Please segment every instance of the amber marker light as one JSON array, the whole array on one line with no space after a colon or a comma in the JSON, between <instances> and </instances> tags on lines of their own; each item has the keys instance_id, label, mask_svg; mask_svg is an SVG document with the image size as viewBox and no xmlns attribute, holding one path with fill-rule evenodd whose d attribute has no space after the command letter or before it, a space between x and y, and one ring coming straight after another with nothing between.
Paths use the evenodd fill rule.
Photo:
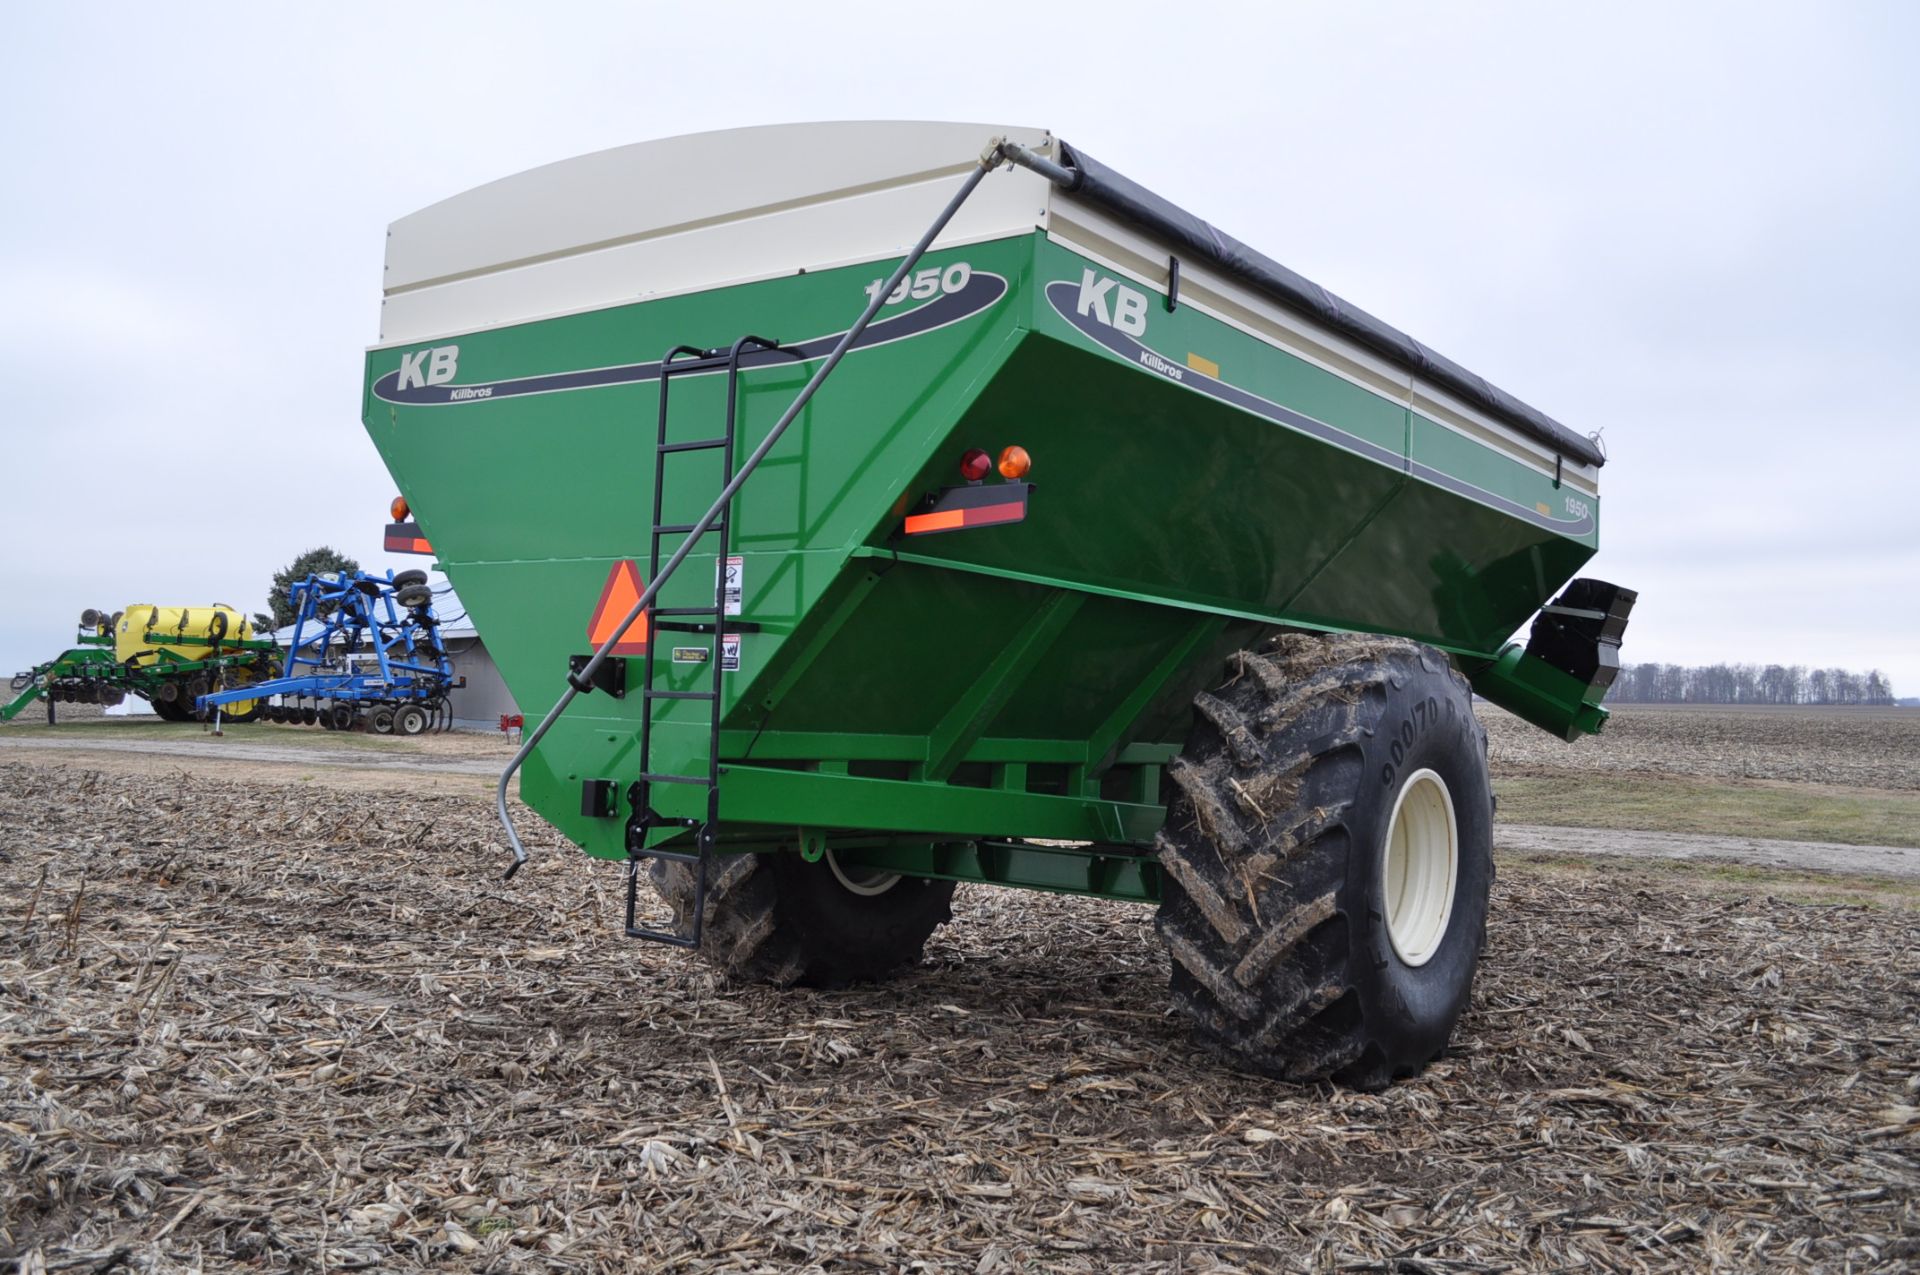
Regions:
<instances>
[{"instance_id":1,"label":"amber marker light","mask_svg":"<svg viewBox=\"0 0 1920 1275\"><path fill-rule=\"evenodd\" d=\"M993 460L985 450L973 448L966 451L961 458L960 471L963 477L969 482L980 482L993 468Z\"/></svg>"},{"instance_id":2,"label":"amber marker light","mask_svg":"<svg viewBox=\"0 0 1920 1275\"><path fill-rule=\"evenodd\" d=\"M1017 445L1010 445L1001 452L997 465L998 471L1004 478L1011 480L1023 479L1031 469L1031 458L1026 449Z\"/></svg>"},{"instance_id":3,"label":"amber marker light","mask_svg":"<svg viewBox=\"0 0 1920 1275\"><path fill-rule=\"evenodd\" d=\"M406 521L410 513L410 507L404 496L396 496L390 504L391 521L398 522Z\"/></svg>"}]
</instances>

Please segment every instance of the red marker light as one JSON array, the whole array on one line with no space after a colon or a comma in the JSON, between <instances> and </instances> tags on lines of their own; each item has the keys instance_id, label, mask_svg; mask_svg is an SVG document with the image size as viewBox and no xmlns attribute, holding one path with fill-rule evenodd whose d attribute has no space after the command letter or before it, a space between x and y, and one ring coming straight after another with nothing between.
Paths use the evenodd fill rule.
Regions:
<instances>
[{"instance_id":1,"label":"red marker light","mask_svg":"<svg viewBox=\"0 0 1920 1275\"><path fill-rule=\"evenodd\" d=\"M410 513L410 507L404 496L396 496L390 504L390 512L392 521L399 522L405 521Z\"/></svg>"},{"instance_id":2,"label":"red marker light","mask_svg":"<svg viewBox=\"0 0 1920 1275\"><path fill-rule=\"evenodd\" d=\"M964 478L969 482L980 482L993 468L993 460L985 450L973 448L964 453L960 463L960 470Z\"/></svg>"},{"instance_id":3,"label":"red marker light","mask_svg":"<svg viewBox=\"0 0 1920 1275\"><path fill-rule=\"evenodd\" d=\"M1000 455L997 467L1000 474L1009 481L1024 478L1030 470L1032 462L1027 450L1017 445L1010 445L1004 449Z\"/></svg>"}]
</instances>

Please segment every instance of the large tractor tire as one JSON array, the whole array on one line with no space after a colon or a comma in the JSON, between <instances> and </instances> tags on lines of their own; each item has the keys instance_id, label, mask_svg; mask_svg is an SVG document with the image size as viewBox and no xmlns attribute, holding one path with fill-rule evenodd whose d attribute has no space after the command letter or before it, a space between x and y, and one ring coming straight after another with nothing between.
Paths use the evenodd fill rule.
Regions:
<instances>
[{"instance_id":1,"label":"large tractor tire","mask_svg":"<svg viewBox=\"0 0 1920 1275\"><path fill-rule=\"evenodd\" d=\"M182 704L179 699L179 682L169 681L161 684L149 699L150 705L162 720L175 723L190 721L193 717L190 707ZM171 690L173 698L168 698Z\"/></svg>"},{"instance_id":2,"label":"large tractor tire","mask_svg":"<svg viewBox=\"0 0 1920 1275\"><path fill-rule=\"evenodd\" d=\"M1467 1004L1483 940L1491 875L1492 802L1484 731L1473 716L1470 690L1440 652L1399 638L1287 635L1234 659L1228 684L1196 698L1196 724L1181 757L1168 768L1172 800L1155 849L1165 871L1158 927L1171 955L1172 993L1202 1039L1270 1075L1374 1089L1421 1070L1442 1052Z\"/></svg>"},{"instance_id":3,"label":"large tractor tire","mask_svg":"<svg viewBox=\"0 0 1920 1275\"><path fill-rule=\"evenodd\" d=\"M782 986L836 987L880 979L917 962L932 931L951 917L952 882L843 869L830 857L811 864L792 852L722 856L710 865L701 956L711 965L733 977ZM651 860L649 870L654 887L673 908L675 927L686 929L695 898L695 868L679 861Z\"/></svg>"}]
</instances>

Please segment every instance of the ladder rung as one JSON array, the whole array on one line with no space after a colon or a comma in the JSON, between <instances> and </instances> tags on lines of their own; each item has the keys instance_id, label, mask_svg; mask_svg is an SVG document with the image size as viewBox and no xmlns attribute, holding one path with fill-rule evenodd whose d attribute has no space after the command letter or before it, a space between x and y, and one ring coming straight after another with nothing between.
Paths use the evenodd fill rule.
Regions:
<instances>
[{"instance_id":1,"label":"ladder rung","mask_svg":"<svg viewBox=\"0 0 1920 1275\"><path fill-rule=\"evenodd\" d=\"M687 784L710 787L714 785L710 777L690 776L671 774L642 772L637 776L640 780L648 782L663 782Z\"/></svg>"},{"instance_id":2,"label":"ladder rung","mask_svg":"<svg viewBox=\"0 0 1920 1275\"><path fill-rule=\"evenodd\" d=\"M657 449L662 452L679 452L720 448L728 445L731 440L724 438L718 438L659 444Z\"/></svg>"},{"instance_id":3,"label":"ladder rung","mask_svg":"<svg viewBox=\"0 0 1920 1275\"><path fill-rule=\"evenodd\" d=\"M643 693L646 698L653 699L696 700L711 700L716 698L713 692L707 691L689 691L646 689Z\"/></svg>"},{"instance_id":4,"label":"ladder rung","mask_svg":"<svg viewBox=\"0 0 1920 1275\"><path fill-rule=\"evenodd\" d=\"M675 534L683 534L692 532L697 524L662 524L653 528L654 535ZM703 534L708 534L726 529L725 519L719 519L706 528Z\"/></svg>"}]
</instances>

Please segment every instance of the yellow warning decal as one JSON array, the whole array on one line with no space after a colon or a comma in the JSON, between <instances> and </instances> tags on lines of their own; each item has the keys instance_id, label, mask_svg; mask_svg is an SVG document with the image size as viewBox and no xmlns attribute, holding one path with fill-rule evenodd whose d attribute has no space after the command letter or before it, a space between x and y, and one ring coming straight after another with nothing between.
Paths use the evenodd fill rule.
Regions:
<instances>
[{"instance_id":1,"label":"yellow warning decal","mask_svg":"<svg viewBox=\"0 0 1920 1275\"><path fill-rule=\"evenodd\" d=\"M1536 511L1543 516L1551 516L1551 509L1546 503L1536 503Z\"/></svg>"},{"instance_id":2,"label":"yellow warning decal","mask_svg":"<svg viewBox=\"0 0 1920 1275\"><path fill-rule=\"evenodd\" d=\"M1221 370L1219 364L1196 353L1189 352L1187 356L1187 364L1188 368L1218 380Z\"/></svg>"}]
</instances>

